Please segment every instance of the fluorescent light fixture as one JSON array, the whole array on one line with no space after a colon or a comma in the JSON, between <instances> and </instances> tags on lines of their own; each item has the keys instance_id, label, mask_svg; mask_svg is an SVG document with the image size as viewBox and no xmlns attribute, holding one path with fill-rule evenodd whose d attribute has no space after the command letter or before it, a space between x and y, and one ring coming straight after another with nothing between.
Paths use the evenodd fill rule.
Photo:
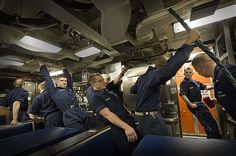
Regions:
<instances>
[{"instance_id":1,"label":"fluorescent light fixture","mask_svg":"<svg viewBox=\"0 0 236 156\"><path fill-rule=\"evenodd\" d=\"M55 76L63 74L63 70L58 70L60 71L50 72L50 76Z\"/></svg>"},{"instance_id":2,"label":"fluorescent light fixture","mask_svg":"<svg viewBox=\"0 0 236 156\"><path fill-rule=\"evenodd\" d=\"M22 60L15 56L11 55L6 55L8 56L4 56L0 57L0 64L3 65L20 66L23 66L24 64L23 60Z\"/></svg>"},{"instance_id":3,"label":"fluorescent light fixture","mask_svg":"<svg viewBox=\"0 0 236 156\"><path fill-rule=\"evenodd\" d=\"M96 54L97 54L101 52L101 50L95 47L91 46L89 47L85 47L87 48L82 49L75 53L75 55L76 55L83 58L86 57Z\"/></svg>"},{"instance_id":4,"label":"fluorescent light fixture","mask_svg":"<svg viewBox=\"0 0 236 156\"><path fill-rule=\"evenodd\" d=\"M25 36L18 41L17 40L16 45L20 46L26 49L37 52L44 52L51 53L55 53L59 52L62 48L59 47L46 42L30 36L25 35L27 36Z\"/></svg>"},{"instance_id":5,"label":"fluorescent light fixture","mask_svg":"<svg viewBox=\"0 0 236 156\"><path fill-rule=\"evenodd\" d=\"M190 28L194 28L209 24L213 23L227 19L231 18L236 16L236 4L220 9L216 10L214 14L213 15L198 19L190 22L190 20L188 19L184 21L188 24L188 25ZM180 32L185 31L185 30L179 22L174 24L174 32L176 33Z\"/></svg>"},{"instance_id":6,"label":"fluorescent light fixture","mask_svg":"<svg viewBox=\"0 0 236 156\"><path fill-rule=\"evenodd\" d=\"M8 55L0 57L0 64L2 65L4 65L7 66L5 65L10 66L18 66L19 67L24 65L24 61L20 59L16 56L11 55Z\"/></svg>"}]
</instances>

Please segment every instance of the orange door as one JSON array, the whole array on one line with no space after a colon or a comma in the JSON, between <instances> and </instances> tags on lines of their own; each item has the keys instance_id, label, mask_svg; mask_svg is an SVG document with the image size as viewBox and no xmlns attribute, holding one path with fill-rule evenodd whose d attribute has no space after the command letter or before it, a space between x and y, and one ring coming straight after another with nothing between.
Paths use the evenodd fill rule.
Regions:
<instances>
[{"instance_id":1,"label":"orange door","mask_svg":"<svg viewBox=\"0 0 236 156\"><path fill-rule=\"evenodd\" d=\"M184 67L189 66L190 66L190 63L186 63L177 73L176 76L176 80L178 88L178 96L180 113L181 121L182 132L183 134L196 135L205 135L205 132L203 128L199 122L188 109L185 103L179 94L180 90L180 84L184 78ZM196 72L194 72L192 79L202 82L204 84L210 85L211 83L210 78L205 78L201 76ZM215 119L216 115L215 108L209 108L209 109ZM210 94L210 97L213 97L213 91L208 92L204 91L203 94Z\"/></svg>"}]
</instances>

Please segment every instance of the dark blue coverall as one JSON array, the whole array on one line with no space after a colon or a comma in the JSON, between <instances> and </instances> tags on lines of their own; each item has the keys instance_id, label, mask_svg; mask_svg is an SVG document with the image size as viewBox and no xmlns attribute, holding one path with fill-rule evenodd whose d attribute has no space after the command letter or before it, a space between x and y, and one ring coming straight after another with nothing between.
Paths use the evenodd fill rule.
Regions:
<instances>
[{"instance_id":1,"label":"dark blue coverall","mask_svg":"<svg viewBox=\"0 0 236 156\"><path fill-rule=\"evenodd\" d=\"M138 79L131 89L131 94L137 94L137 100L135 110L135 112L146 114L142 116L138 115L135 115L136 126L139 133L142 137L147 134L160 135L168 135L168 130L166 126L165 122L160 112L161 105L160 92L161 85L162 85L174 76L181 67L188 59L194 47L193 46L184 44L177 50L175 55L169 59L167 63L164 67L160 69L154 68L150 66L146 72L138 78ZM154 114L150 115L150 112L154 112Z\"/></svg>"},{"instance_id":2,"label":"dark blue coverall","mask_svg":"<svg viewBox=\"0 0 236 156\"><path fill-rule=\"evenodd\" d=\"M215 95L220 104L224 107L227 113L236 121L236 87L233 87L228 78L227 78L219 67L220 66L216 66L215 68L214 75L214 87ZM230 73L231 73L235 80L236 78L236 65L226 65L226 67Z\"/></svg>"},{"instance_id":3,"label":"dark blue coverall","mask_svg":"<svg viewBox=\"0 0 236 156\"><path fill-rule=\"evenodd\" d=\"M122 81L121 79L118 84L114 84L114 81L109 82L107 86L106 87L108 91L113 91L113 93L115 93L121 100L122 102L123 100L123 94L120 90L120 85Z\"/></svg>"},{"instance_id":4,"label":"dark blue coverall","mask_svg":"<svg viewBox=\"0 0 236 156\"><path fill-rule=\"evenodd\" d=\"M205 85L200 82L193 80L184 79L181 83L180 86L180 94L181 96L185 95L189 100L190 102L195 103L196 103L197 107L197 108L194 109L187 105L188 109L196 116L204 128L207 135L207 138L221 138L221 135L218 129L218 128L217 124L215 120L212 116L208 108L205 104L200 101L202 101L201 90L204 90L206 87L206 85Z\"/></svg>"},{"instance_id":5,"label":"dark blue coverall","mask_svg":"<svg viewBox=\"0 0 236 156\"><path fill-rule=\"evenodd\" d=\"M93 127L93 122L86 112L79 106L78 101L75 94L73 90L73 84L72 79L69 73L66 69L63 70L64 74L64 75L67 79L67 88L63 88L55 87L48 71L45 65L40 66L40 72L46 86L46 88L51 95L51 97L53 101L57 106L62 113L63 111L63 122L65 127L77 128L78 129L82 132Z\"/></svg>"},{"instance_id":6,"label":"dark blue coverall","mask_svg":"<svg viewBox=\"0 0 236 156\"><path fill-rule=\"evenodd\" d=\"M32 114L40 116L41 114L45 119L45 127L61 127L63 126L63 122L62 113L57 107L55 103L52 101L51 96L48 91L44 90L43 92L34 97L34 100L33 100L30 112Z\"/></svg>"},{"instance_id":7,"label":"dark blue coverall","mask_svg":"<svg viewBox=\"0 0 236 156\"><path fill-rule=\"evenodd\" d=\"M101 110L105 108L109 108L109 110L115 114L122 120L128 124L135 129L135 123L134 119L124 106L122 102L118 96L112 92L107 91L106 89L102 91L93 91L93 95L90 96L91 101L90 105L93 111L95 111L98 115ZM112 124L111 125L112 138L119 152L119 155L130 155L136 146L138 142L132 143L128 142L127 138L125 134L124 130ZM98 116L102 118L108 122L105 118L99 115Z\"/></svg>"},{"instance_id":8,"label":"dark blue coverall","mask_svg":"<svg viewBox=\"0 0 236 156\"><path fill-rule=\"evenodd\" d=\"M89 104L90 102L90 98L93 94L93 90L92 86L88 86L88 87L86 91L86 97L88 101Z\"/></svg>"},{"instance_id":9,"label":"dark blue coverall","mask_svg":"<svg viewBox=\"0 0 236 156\"><path fill-rule=\"evenodd\" d=\"M11 110L10 116L10 120L14 119L13 118L12 110L13 108L13 103L16 101L20 101L20 108L18 114L18 121L21 122L28 119L28 116L26 112L27 112L28 106L28 91L27 91L21 87L15 87L15 88L8 92L1 105L5 107L9 107L10 105L10 112Z\"/></svg>"}]
</instances>

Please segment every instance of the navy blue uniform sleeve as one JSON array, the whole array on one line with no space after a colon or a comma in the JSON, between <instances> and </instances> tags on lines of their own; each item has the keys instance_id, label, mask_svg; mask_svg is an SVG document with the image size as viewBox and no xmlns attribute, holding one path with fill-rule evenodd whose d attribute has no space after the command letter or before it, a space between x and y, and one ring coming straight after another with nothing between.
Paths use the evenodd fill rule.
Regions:
<instances>
[{"instance_id":1,"label":"navy blue uniform sleeve","mask_svg":"<svg viewBox=\"0 0 236 156\"><path fill-rule=\"evenodd\" d=\"M16 97L15 97L14 101L18 101L22 102L26 99L28 98L28 92L26 90L22 90L22 91L16 93Z\"/></svg>"},{"instance_id":2,"label":"navy blue uniform sleeve","mask_svg":"<svg viewBox=\"0 0 236 156\"><path fill-rule=\"evenodd\" d=\"M53 82L48 70L45 65L42 65L40 68L40 70L41 76L45 84L46 88L46 89L51 95L56 92L56 89Z\"/></svg>"},{"instance_id":3,"label":"navy blue uniform sleeve","mask_svg":"<svg viewBox=\"0 0 236 156\"><path fill-rule=\"evenodd\" d=\"M110 81L112 82L109 82L107 86L106 85L106 89L109 91L112 91L118 88L118 85L116 85L115 86L114 81Z\"/></svg>"},{"instance_id":4,"label":"navy blue uniform sleeve","mask_svg":"<svg viewBox=\"0 0 236 156\"><path fill-rule=\"evenodd\" d=\"M137 94L137 85L138 81L137 83L138 79L135 84L132 86L130 90L131 94Z\"/></svg>"},{"instance_id":5,"label":"navy blue uniform sleeve","mask_svg":"<svg viewBox=\"0 0 236 156\"><path fill-rule=\"evenodd\" d=\"M71 91L75 91L73 89L73 81L71 76L67 69L63 69L63 73L64 75L67 79L67 88L73 90Z\"/></svg>"},{"instance_id":6,"label":"navy blue uniform sleeve","mask_svg":"<svg viewBox=\"0 0 236 156\"><path fill-rule=\"evenodd\" d=\"M208 86L200 82L198 82L200 86L201 91L202 90L206 90L204 89Z\"/></svg>"},{"instance_id":7,"label":"navy blue uniform sleeve","mask_svg":"<svg viewBox=\"0 0 236 156\"><path fill-rule=\"evenodd\" d=\"M182 81L180 85L180 96L187 95L188 91L188 88L187 83L186 83Z\"/></svg>"},{"instance_id":8,"label":"navy blue uniform sleeve","mask_svg":"<svg viewBox=\"0 0 236 156\"><path fill-rule=\"evenodd\" d=\"M93 94L90 98L91 103L90 101L90 107L92 110L98 114L99 114L99 112L103 109L108 107L105 105L105 101L103 99L98 96L94 95Z\"/></svg>"},{"instance_id":9,"label":"navy blue uniform sleeve","mask_svg":"<svg viewBox=\"0 0 236 156\"><path fill-rule=\"evenodd\" d=\"M194 47L190 45L184 44L178 49L177 50L175 55L169 59L165 66L161 69L158 70L158 69L150 71L148 74L148 77L147 84L149 87L153 87L157 85L158 83L159 85L163 84L174 76L181 67L188 59Z\"/></svg>"},{"instance_id":10,"label":"navy blue uniform sleeve","mask_svg":"<svg viewBox=\"0 0 236 156\"><path fill-rule=\"evenodd\" d=\"M90 98L93 94L93 91L92 86L89 86L86 91L86 97L90 105Z\"/></svg>"},{"instance_id":11,"label":"navy blue uniform sleeve","mask_svg":"<svg viewBox=\"0 0 236 156\"><path fill-rule=\"evenodd\" d=\"M34 100L33 100L31 108L30 113L35 115L39 115L39 113L41 109L40 99L39 95L37 96L35 96Z\"/></svg>"}]
</instances>

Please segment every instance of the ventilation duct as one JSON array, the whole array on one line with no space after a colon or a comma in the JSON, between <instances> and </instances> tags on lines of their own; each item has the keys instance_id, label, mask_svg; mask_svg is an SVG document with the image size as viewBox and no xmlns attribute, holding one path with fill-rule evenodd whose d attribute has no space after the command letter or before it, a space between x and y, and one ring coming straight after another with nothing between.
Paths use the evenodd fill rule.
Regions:
<instances>
[{"instance_id":1,"label":"ventilation duct","mask_svg":"<svg viewBox=\"0 0 236 156\"><path fill-rule=\"evenodd\" d=\"M131 16L131 10L130 1L128 0L118 0L114 1L108 0L103 0L101 4L101 1L99 0L92 0L92 1L95 5L101 12L101 32L104 38L106 38L107 41L113 45L127 41L126 34L125 36L128 27Z\"/></svg>"},{"instance_id":2,"label":"ventilation duct","mask_svg":"<svg viewBox=\"0 0 236 156\"><path fill-rule=\"evenodd\" d=\"M173 16L169 14L168 8L163 9L165 10L159 10L155 13L149 16L140 22L136 27L136 36L138 41L143 42L147 42L151 40L154 36L154 34L153 29L163 27L167 26L165 25L170 23L176 20ZM193 1L188 1L183 3L183 0L181 3L177 3L179 4L171 7L180 15L186 14L184 15L188 14L188 12L185 11L189 9L189 13L190 15L190 10L192 7L192 5Z\"/></svg>"}]
</instances>

